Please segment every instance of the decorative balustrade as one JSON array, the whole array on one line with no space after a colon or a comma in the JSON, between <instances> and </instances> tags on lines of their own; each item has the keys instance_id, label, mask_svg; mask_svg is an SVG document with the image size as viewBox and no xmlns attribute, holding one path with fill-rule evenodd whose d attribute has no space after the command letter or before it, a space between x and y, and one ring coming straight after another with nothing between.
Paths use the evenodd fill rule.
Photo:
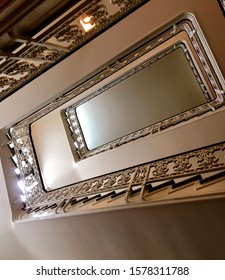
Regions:
<instances>
[{"instance_id":1,"label":"decorative balustrade","mask_svg":"<svg viewBox=\"0 0 225 280\"><path fill-rule=\"evenodd\" d=\"M225 142L217 144L154 161L146 163L108 174L66 186L52 191L46 192L43 187L35 156L32 151L32 146L29 140L29 131L22 129L18 132L13 129L12 134L15 152L20 155L18 158L18 163L21 173L21 177L24 182L26 193L26 206L22 212L21 219L28 217L40 217L44 213L51 216L75 211L74 214L79 214L82 209L72 206L84 202L95 201L95 204L99 200L110 197L115 199L120 196L124 197L122 205L130 204L130 198L135 189L139 188L140 194L138 198L135 202L138 203L145 201L144 194L146 187L157 182L169 182L178 178L188 178L195 175L207 173L215 171L225 170ZM220 193L225 194L225 190L222 186ZM104 205L104 209L110 206ZM28 162L25 158L29 158ZM91 211L92 207L89 210Z\"/></svg>"}]
</instances>

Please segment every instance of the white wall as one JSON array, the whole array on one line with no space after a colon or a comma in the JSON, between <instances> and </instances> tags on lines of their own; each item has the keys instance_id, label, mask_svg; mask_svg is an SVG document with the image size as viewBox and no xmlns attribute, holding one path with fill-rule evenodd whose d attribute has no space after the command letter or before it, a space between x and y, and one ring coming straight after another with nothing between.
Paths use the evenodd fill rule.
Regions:
<instances>
[{"instance_id":1,"label":"white wall","mask_svg":"<svg viewBox=\"0 0 225 280\"><path fill-rule=\"evenodd\" d=\"M183 204L166 206L159 208L155 207L73 217L68 218L18 224L12 224L10 211L4 178L0 167L0 259L67 259L122 258L128 259L133 258L187 258L224 258L224 238L225 234L224 221L224 201L220 200L216 201ZM224 55L225 35L224 17L216 0L205 0L203 5L202 1L190 0L170 0L151 0L147 4L83 48L75 55L65 60L5 100L0 105L0 124L1 128L28 114L34 109L39 107L47 100L60 93L66 88L70 88L73 82L84 76L88 70L90 72L113 56L175 16L181 12L188 11L193 11L196 16L223 73L225 73ZM76 71L67 68L69 59L73 60ZM206 138L212 133L203 127L204 133L198 137Z\"/></svg>"}]
</instances>

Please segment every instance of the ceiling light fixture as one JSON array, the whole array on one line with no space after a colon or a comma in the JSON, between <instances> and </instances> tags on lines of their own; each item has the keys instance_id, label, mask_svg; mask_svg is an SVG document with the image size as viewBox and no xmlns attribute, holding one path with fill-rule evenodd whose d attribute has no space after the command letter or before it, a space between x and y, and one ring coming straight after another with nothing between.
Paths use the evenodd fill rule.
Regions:
<instances>
[{"instance_id":1,"label":"ceiling light fixture","mask_svg":"<svg viewBox=\"0 0 225 280\"><path fill-rule=\"evenodd\" d=\"M22 202L26 202L26 196L24 195L20 195L20 198Z\"/></svg>"},{"instance_id":2,"label":"ceiling light fixture","mask_svg":"<svg viewBox=\"0 0 225 280\"><path fill-rule=\"evenodd\" d=\"M86 32L87 32L93 28L95 26L94 19L92 16L86 16L80 20L80 23L83 28L85 31Z\"/></svg>"},{"instance_id":3,"label":"ceiling light fixture","mask_svg":"<svg viewBox=\"0 0 225 280\"><path fill-rule=\"evenodd\" d=\"M25 188L24 184L22 180L21 180L17 182L17 185L22 192L24 195L25 193Z\"/></svg>"}]
</instances>

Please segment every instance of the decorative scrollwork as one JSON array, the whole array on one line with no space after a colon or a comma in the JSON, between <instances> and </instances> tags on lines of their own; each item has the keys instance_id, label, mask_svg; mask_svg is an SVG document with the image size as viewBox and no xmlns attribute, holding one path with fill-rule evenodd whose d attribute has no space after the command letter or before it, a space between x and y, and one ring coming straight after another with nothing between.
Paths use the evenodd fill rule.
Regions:
<instances>
[{"instance_id":1,"label":"decorative scrollwork","mask_svg":"<svg viewBox=\"0 0 225 280\"><path fill-rule=\"evenodd\" d=\"M189 170L192 166L192 164L190 162L188 157L184 156L180 156L178 157L174 160L174 164L173 169L176 173L180 173L181 174L187 172L187 170Z\"/></svg>"},{"instance_id":2,"label":"decorative scrollwork","mask_svg":"<svg viewBox=\"0 0 225 280\"><path fill-rule=\"evenodd\" d=\"M168 162L166 161L163 161L159 162L154 165L154 169L152 173L154 177L165 177L167 172L169 171L168 164Z\"/></svg>"},{"instance_id":3,"label":"decorative scrollwork","mask_svg":"<svg viewBox=\"0 0 225 280\"><path fill-rule=\"evenodd\" d=\"M134 183L138 183L140 184L144 183L145 179L146 181L146 176L148 175L149 167L149 165L146 165L138 167L134 178Z\"/></svg>"},{"instance_id":4,"label":"decorative scrollwork","mask_svg":"<svg viewBox=\"0 0 225 280\"><path fill-rule=\"evenodd\" d=\"M200 171L203 172L208 172L209 170L220 170L225 168L224 152L225 150L225 143L221 143L210 147L184 153L180 155L172 156L158 161L152 162L135 167L128 168L124 170L101 176L68 186L61 189L54 190L49 193L44 192L35 157L32 150L32 145L29 139L29 127L19 129L13 129L12 131L15 153L17 157L22 179L23 179L26 191L27 203L27 207L37 207L48 204L55 203L65 200L84 198L97 193L103 194L111 190L127 189L138 184L144 184L147 182L154 182L159 180L172 179L185 175L190 176Z\"/></svg>"},{"instance_id":5,"label":"decorative scrollwork","mask_svg":"<svg viewBox=\"0 0 225 280\"><path fill-rule=\"evenodd\" d=\"M92 24L97 26L95 27L100 27L104 26L108 19L108 14L109 14L107 9L105 5L98 5L95 7L86 14L90 14L91 25Z\"/></svg>"},{"instance_id":6,"label":"decorative scrollwork","mask_svg":"<svg viewBox=\"0 0 225 280\"><path fill-rule=\"evenodd\" d=\"M19 75L23 75L24 73L29 74L35 71L36 71L37 67L36 68L35 64L26 62L19 62L13 66L13 67L9 69L4 73L11 76L19 74Z\"/></svg>"},{"instance_id":7,"label":"decorative scrollwork","mask_svg":"<svg viewBox=\"0 0 225 280\"><path fill-rule=\"evenodd\" d=\"M135 171L136 170L128 170L128 171L121 173L120 172L120 176L119 179L117 183L119 184L117 185L126 185L130 183L133 177L133 175Z\"/></svg>"},{"instance_id":8,"label":"decorative scrollwork","mask_svg":"<svg viewBox=\"0 0 225 280\"><path fill-rule=\"evenodd\" d=\"M135 0L110 0L110 3L114 5L118 5L117 6L122 8L122 9L126 7L126 8L131 6L137 3L139 1Z\"/></svg>"},{"instance_id":9,"label":"decorative scrollwork","mask_svg":"<svg viewBox=\"0 0 225 280\"><path fill-rule=\"evenodd\" d=\"M83 33L81 29L78 25L68 25L55 35L55 38L60 42L65 42L63 41L70 42L72 41L77 43L78 42L82 39Z\"/></svg>"},{"instance_id":10,"label":"decorative scrollwork","mask_svg":"<svg viewBox=\"0 0 225 280\"><path fill-rule=\"evenodd\" d=\"M77 193L78 195L83 194L87 194L91 192L92 188L92 182L85 182L82 186Z\"/></svg>"},{"instance_id":11,"label":"decorative scrollwork","mask_svg":"<svg viewBox=\"0 0 225 280\"><path fill-rule=\"evenodd\" d=\"M198 156L198 161L197 161L199 168L204 168L206 167L211 168L218 164L219 158L215 155L213 150L207 149L209 150L206 150L200 154Z\"/></svg>"},{"instance_id":12,"label":"decorative scrollwork","mask_svg":"<svg viewBox=\"0 0 225 280\"><path fill-rule=\"evenodd\" d=\"M13 78L5 77L0 77L0 88L4 88L6 86L12 86L12 85L16 84L17 80Z\"/></svg>"},{"instance_id":13,"label":"decorative scrollwork","mask_svg":"<svg viewBox=\"0 0 225 280\"><path fill-rule=\"evenodd\" d=\"M108 176L108 178L107 176L104 180L104 188L109 189L113 187L116 183L116 178Z\"/></svg>"},{"instance_id":14,"label":"decorative scrollwork","mask_svg":"<svg viewBox=\"0 0 225 280\"><path fill-rule=\"evenodd\" d=\"M91 186L91 190L94 191L99 191L102 187L103 185L101 180L96 180L92 182Z\"/></svg>"},{"instance_id":15,"label":"decorative scrollwork","mask_svg":"<svg viewBox=\"0 0 225 280\"><path fill-rule=\"evenodd\" d=\"M54 49L49 49L46 47L36 47L30 50L29 51L26 56L28 58L33 58L41 60L43 60L44 63L46 60L51 61L55 61L64 54L64 53L65 52Z\"/></svg>"},{"instance_id":16,"label":"decorative scrollwork","mask_svg":"<svg viewBox=\"0 0 225 280\"><path fill-rule=\"evenodd\" d=\"M66 114L68 115L68 122L70 126L69 126L74 136L74 142L78 155L82 158L83 155L86 154L88 150L80 128L78 119L75 111L69 108L69 109L66 110Z\"/></svg>"},{"instance_id":17,"label":"decorative scrollwork","mask_svg":"<svg viewBox=\"0 0 225 280\"><path fill-rule=\"evenodd\" d=\"M37 58L42 57L40 58L44 57L42 55L45 50L47 50L47 47L41 46L38 47L36 46L30 49L29 50L26 54L26 57L29 58Z\"/></svg>"},{"instance_id":18,"label":"decorative scrollwork","mask_svg":"<svg viewBox=\"0 0 225 280\"><path fill-rule=\"evenodd\" d=\"M44 191L41 180L34 153L31 141L29 135L29 127L19 127L16 129L12 129L11 133L13 141L15 154L17 158L18 163L18 167L20 170L20 177L24 184L26 194L26 201L27 205L32 205L33 201L40 197Z\"/></svg>"},{"instance_id":19,"label":"decorative scrollwork","mask_svg":"<svg viewBox=\"0 0 225 280\"><path fill-rule=\"evenodd\" d=\"M62 56L63 56L64 52L56 50L48 50L45 55L45 52L43 55L43 60L46 60L55 61Z\"/></svg>"},{"instance_id":20,"label":"decorative scrollwork","mask_svg":"<svg viewBox=\"0 0 225 280\"><path fill-rule=\"evenodd\" d=\"M124 5L129 5L127 4L138 2L135 0L110 0L110 2L111 4L119 6Z\"/></svg>"}]
</instances>

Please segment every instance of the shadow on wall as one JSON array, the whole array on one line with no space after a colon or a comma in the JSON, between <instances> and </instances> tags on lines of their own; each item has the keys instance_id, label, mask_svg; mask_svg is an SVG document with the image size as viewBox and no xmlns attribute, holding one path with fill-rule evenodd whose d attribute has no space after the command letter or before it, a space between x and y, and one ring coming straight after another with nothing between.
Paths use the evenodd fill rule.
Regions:
<instances>
[{"instance_id":1,"label":"shadow on wall","mask_svg":"<svg viewBox=\"0 0 225 280\"><path fill-rule=\"evenodd\" d=\"M14 234L19 241L19 244L25 244L20 254L14 255L14 258L29 257L29 252L31 253L31 257L37 259L104 259L225 259L225 246L224 242L225 230L224 220L225 206L225 199L212 199L214 200L179 203L168 205L145 207L92 214L34 222L22 223L14 226ZM13 244L8 244L9 249L13 249ZM13 252L7 256L13 258ZM9 243L11 237L7 237Z\"/></svg>"},{"instance_id":2,"label":"shadow on wall","mask_svg":"<svg viewBox=\"0 0 225 280\"><path fill-rule=\"evenodd\" d=\"M33 258L32 256L18 240L15 236L12 231L9 231L4 234L0 235L0 260L29 260L27 259L32 260Z\"/></svg>"}]
</instances>

